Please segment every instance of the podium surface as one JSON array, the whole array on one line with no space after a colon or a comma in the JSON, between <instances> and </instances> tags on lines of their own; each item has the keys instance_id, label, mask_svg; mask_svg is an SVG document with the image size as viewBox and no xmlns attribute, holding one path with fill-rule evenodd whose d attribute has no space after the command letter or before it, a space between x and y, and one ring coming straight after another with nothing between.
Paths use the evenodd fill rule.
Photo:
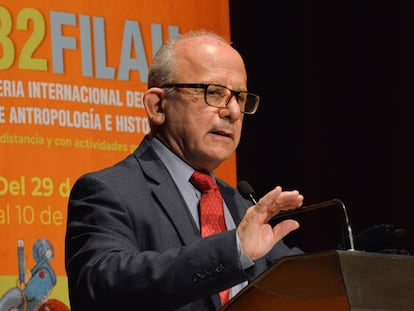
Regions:
<instances>
[{"instance_id":1,"label":"podium surface","mask_svg":"<svg viewBox=\"0 0 414 311\"><path fill-rule=\"evenodd\" d=\"M326 252L286 257L282 259L252 282L221 309L225 311L258 311L262 310L293 311L375 311L414 311L414 257L410 256L364 252L360 251L344 251L335 250Z\"/></svg>"}]
</instances>

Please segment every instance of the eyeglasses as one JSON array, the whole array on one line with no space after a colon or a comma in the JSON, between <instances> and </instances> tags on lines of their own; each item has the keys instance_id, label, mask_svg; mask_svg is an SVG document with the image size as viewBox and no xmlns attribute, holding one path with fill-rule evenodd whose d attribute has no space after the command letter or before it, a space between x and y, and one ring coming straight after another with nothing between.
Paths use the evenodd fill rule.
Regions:
<instances>
[{"instance_id":1,"label":"eyeglasses","mask_svg":"<svg viewBox=\"0 0 414 311\"><path fill-rule=\"evenodd\" d=\"M234 95L240 107L240 111L245 114L254 114L259 106L260 96L244 91L235 91L231 89L221 85L213 84L205 84L183 83L177 84L166 84L161 87L164 88L196 88L204 90L204 94L205 102L210 106L221 108L226 108L232 98Z\"/></svg>"}]
</instances>

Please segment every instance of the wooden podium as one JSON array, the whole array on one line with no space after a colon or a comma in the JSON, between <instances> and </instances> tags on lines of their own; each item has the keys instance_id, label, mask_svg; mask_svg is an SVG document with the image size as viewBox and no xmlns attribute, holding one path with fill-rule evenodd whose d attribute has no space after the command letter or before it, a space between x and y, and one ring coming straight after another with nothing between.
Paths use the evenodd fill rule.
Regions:
<instances>
[{"instance_id":1,"label":"wooden podium","mask_svg":"<svg viewBox=\"0 0 414 311\"><path fill-rule=\"evenodd\" d=\"M410 256L375 253L370 253L359 251L344 251L334 250L325 252L295 256L285 257L251 283L220 310L231 311L259 311L263 310L292 311L340 311L344 310L373 311L414 311L414 257Z\"/></svg>"}]
</instances>

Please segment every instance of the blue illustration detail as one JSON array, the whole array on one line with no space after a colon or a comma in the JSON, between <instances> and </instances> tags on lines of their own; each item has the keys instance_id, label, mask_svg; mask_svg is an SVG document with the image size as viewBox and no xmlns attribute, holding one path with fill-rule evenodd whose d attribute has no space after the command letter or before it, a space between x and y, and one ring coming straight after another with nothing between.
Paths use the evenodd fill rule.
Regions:
<instances>
[{"instance_id":1,"label":"blue illustration detail","mask_svg":"<svg viewBox=\"0 0 414 311\"><path fill-rule=\"evenodd\" d=\"M19 274L16 287L9 290L0 298L0 311L38 311L46 301L56 283L56 275L53 269L49 263L53 258L54 254L53 248L50 242L43 238L39 238L33 246L33 257L36 262L35 266L31 269L27 268L27 263L24 257L24 241L21 239L18 240L18 264Z\"/></svg>"}]
</instances>

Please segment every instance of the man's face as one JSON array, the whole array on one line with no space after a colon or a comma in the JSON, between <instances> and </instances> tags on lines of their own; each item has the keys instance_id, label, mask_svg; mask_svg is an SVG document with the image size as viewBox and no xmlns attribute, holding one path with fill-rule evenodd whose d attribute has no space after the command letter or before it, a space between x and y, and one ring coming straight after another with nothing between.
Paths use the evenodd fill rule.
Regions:
<instances>
[{"instance_id":1,"label":"man's face","mask_svg":"<svg viewBox=\"0 0 414 311\"><path fill-rule=\"evenodd\" d=\"M175 153L196 169L212 170L225 160L229 158L238 146L241 134L243 117L235 97L232 97L226 108L211 107L205 103L204 89L184 88L175 89L175 95L164 99L165 118L160 134L162 139ZM239 54L229 46L215 40L202 38L193 39L181 43L177 48L177 53L181 56L177 63L177 80L173 83L209 83L222 85L235 90L246 90L246 76L244 64Z\"/></svg>"}]
</instances>

